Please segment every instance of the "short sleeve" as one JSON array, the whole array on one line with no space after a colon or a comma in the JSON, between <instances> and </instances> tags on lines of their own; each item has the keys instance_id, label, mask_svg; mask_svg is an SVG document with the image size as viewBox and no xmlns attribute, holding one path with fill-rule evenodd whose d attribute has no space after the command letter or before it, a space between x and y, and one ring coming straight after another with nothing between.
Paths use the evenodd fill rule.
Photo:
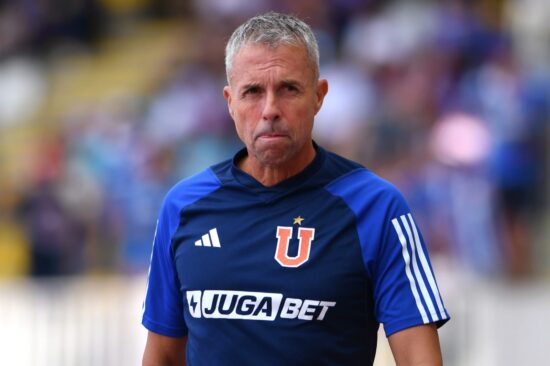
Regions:
<instances>
[{"instance_id":1,"label":"short sleeve","mask_svg":"<svg viewBox=\"0 0 550 366\"><path fill-rule=\"evenodd\" d=\"M334 194L341 197L355 215L358 237L366 273L372 284L375 308L374 312L378 321L383 324L387 336L404 329L421 324L436 323L439 327L448 320L449 316L443 304L431 265L424 240L402 195L393 185L365 169L357 169L326 188Z\"/></svg>"},{"instance_id":2,"label":"short sleeve","mask_svg":"<svg viewBox=\"0 0 550 366\"><path fill-rule=\"evenodd\" d=\"M373 257L367 258L372 265L374 289L375 313L380 322L384 324L385 331L388 336L400 330L421 324L436 323L439 327L449 319L439 291L424 240L404 199L396 189L386 191L387 198L382 199L383 203L381 207L387 212L383 220L377 249Z\"/></svg>"},{"instance_id":3,"label":"short sleeve","mask_svg":"<svg viewBox=\"0 0 550 366\"><path fill-rule=\"evenodd\" d=\"M170 204L168 200L165 200L158 219L153 242L153 246L149 271L146 295L143 307L143 313L142 324L149 330L162 335L176 337L180 337L187 334L187 328L184 321L183 314L183 300L180 291L179 281L175 269L171 249L171 228L175 225L169 221L174 220L178 217L177 212L170 212Z\"/></svg>"}]
</instances>

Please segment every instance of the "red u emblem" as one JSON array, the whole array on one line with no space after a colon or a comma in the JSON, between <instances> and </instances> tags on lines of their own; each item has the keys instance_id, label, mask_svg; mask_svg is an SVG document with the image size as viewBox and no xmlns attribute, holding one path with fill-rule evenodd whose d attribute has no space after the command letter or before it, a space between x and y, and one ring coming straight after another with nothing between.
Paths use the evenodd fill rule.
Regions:
<instances>
[{"instance_id":1,"label":"red u emblem","mask_svg":"<svg viewBox=\"0 0 550 366\"><path fill-rule=\"evenodd\" d=\"M276 249L275 258L280 265L286 267L297 267L306 262L309 258L311 247L311 243L314 239L315 229L300 227L298 230L298 234L299 244L297 256L291 257L288 254L289 245L292 237L293 229L292 227L278 226L276 236L278 240Z\"/></svg>"}]
</instances>

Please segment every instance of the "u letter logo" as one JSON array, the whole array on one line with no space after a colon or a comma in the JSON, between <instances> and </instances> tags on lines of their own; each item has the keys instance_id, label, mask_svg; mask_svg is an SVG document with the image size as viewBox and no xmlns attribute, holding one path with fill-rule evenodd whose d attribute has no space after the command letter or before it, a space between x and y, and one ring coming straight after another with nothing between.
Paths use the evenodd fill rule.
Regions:
<instances>
[{"instance_id":1,"label":"u letter logo","mask_svg":"<svg viewBox=\"0 0 550 366\"><path fill-rule=\"evenodd\" d=\"M309 228L299 227L298 232L299 246L297 255L293 257L289 257L288 253L291 237L292 239L293 227L278 226L276 235L277 239L277 246L275 256L276 261L283 267L297 267L303 264L309 259L311 247L311 244L314 238L315 230L314 228Z\"/></svg>"}]
</instances>

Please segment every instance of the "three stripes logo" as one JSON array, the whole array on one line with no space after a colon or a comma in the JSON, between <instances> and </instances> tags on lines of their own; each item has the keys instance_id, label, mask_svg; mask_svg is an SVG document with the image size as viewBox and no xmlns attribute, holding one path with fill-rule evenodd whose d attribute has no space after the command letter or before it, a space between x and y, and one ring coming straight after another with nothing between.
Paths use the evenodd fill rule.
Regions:
<instances>
[{"instance_id":1,"label":"three stripes logo","mask_svg":"<svg viewBox=\"0 0 550 366\"><path fill-rule=\"evenodd\" d=\"M201 239L196 240L195 242L195 246L201 247L202 246L207 247L211 247L220 248L221 246L217 230L218 229L214 228L209 230L209 232L203 235L202 235Z\"/></svg>"},{"instance_id":2,"label":"three stripes logo","mask_svg":"<svg viewBox=\"0 0 550 366\"><path fill-rule=\"evenodd\" d=\"M411 214L410 213L393 219L392 224L397 234L402 247L402 254L405 264L405 271L418 309L422 317L424 323L429 323L430 321L424 305L425 303L432 321L437 321L441 319L447 319L448 317L443 306L440 294L427 258L421 243L417 229Z\"/></svg>"}]
</instances>

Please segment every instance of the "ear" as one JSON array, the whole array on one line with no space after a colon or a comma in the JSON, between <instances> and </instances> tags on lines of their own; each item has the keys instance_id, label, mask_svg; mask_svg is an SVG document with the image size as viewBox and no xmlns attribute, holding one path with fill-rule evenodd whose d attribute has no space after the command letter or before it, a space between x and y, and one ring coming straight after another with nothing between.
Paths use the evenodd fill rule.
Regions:
<instances>
[{"instance_id":1,"label":"ear","mask_svg":"<svg viewBox=\"0 0 550 366\"><path fill-rule=\"evenodd\" d=\"M229 85L225 85L223 89L223 95L227 102L229 112L232 117L233 115L233 113L231 107L232 99L231 92L231 88Z\"/></svg>"},{"instance_id":2,"label":"ear","mask_svg":"<svg viewBox=\"0 0 550 366\"><path fill-rule=\"evenodd\" d=\"M328 81L325 79L319 79L317 83L316 92L316 96L315 115L320 110L323 103L325 97L328 92Z\"/></svg>"}]
</instances>

